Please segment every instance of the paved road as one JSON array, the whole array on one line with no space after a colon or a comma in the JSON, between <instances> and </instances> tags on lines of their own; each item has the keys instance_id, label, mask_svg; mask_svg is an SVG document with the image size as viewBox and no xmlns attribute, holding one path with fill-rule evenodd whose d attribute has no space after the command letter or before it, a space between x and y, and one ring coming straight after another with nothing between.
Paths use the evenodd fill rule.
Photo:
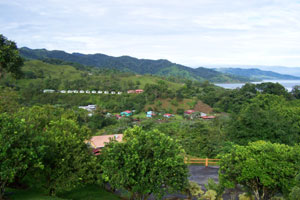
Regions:
<instances>
[{"instance_id":1,"label":"paved road","mask_svg":"<svg viewBox=\"0 0 300 200\"><path fill-rule=\"evenodd\" d=\"M218 182L218 173L219 167L215 166L211 167L200 166L198 165L190 165L189 168L190 175L189 180L193 181L197 183L202 186L204 186L204 184L207 184L209 178L211 178L216 182Z\"/></svg>"}]
</instances>

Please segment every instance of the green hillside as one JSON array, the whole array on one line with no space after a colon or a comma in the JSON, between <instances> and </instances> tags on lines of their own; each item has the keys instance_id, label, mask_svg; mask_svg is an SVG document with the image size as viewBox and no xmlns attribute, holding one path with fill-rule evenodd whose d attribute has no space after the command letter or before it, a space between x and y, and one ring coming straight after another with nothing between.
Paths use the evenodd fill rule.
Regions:
<instances>
[{"instance_id":1,"label":"green hillside","mask_svg":"<svg viewBox=\"0 0 300 200\"><path fill-rule=\"evenodd\" d=\"M16 88L21 97L20 102L26 106L48 104L65 107L76 107L83 105L95 104L103 109L113 113L119 113L125 110L136 110L138 113L146 111L150 108L158 111L175 113L179 110L191 109L200 101L196 98L203 92L202 84L214 88L218 87L208 83L203 83L171 77L164 77L146 74L147 75L141 75L115 70L111 70L85 67L81 69L74 66L58 64L60 65L46 63L39 60L30 60L25 62L23 67L24 77L17 80L7 77L0 81L0 84ZM122 92L122 95L111 94L107 95L93 94L64 94L59 92L62 90L88 90L116 92ZM137 89L142 89L145 91L141 94L127 94L127 90L134 90ZM46 89L51 89L57 91L53 93L42 93ZM158 106L157 101L163 102Z\"/></svg>"},{"instance_id":2,"label":"green hillside","mask_svg":"<svg viewBox=\"0 0 300 200\"><path fill-rule=\"evenodd\" d=\"M86 66L92 66L103 69L116 69L125 72L130 72L138 74L148 74L159 75L167 77L173 76L187 79L201 81L208 80L212 82L242 82L249 81L249 79L242 77L231 75L227 75L220 72L215 71L211 69L201 67L197 68L192 68L171 62L167 60L159 60L139 59L132 57L128 56L114 57L103 54L87 54L74 53L70 54L63 51L49 51L45 49L31 49L24 47L20 49L20 53L24 58L31 59L36 59L53 62L52 58L57 61L60 60L66 62L71 62L80 64Z\"/></svg>"},{"instance_id":3,"label":"green hillside","mask_svg":"<svg viewBox=\"0 0 300 200\"><path fill-rule=\"evenodd\" d=\"M155 84L161 80L165 81L170 89L176 89L180 88L183 84L169 81L156 76L148 75L138 75L130 73L125 73L113 71L103 71L95 69L89 71L76 69L75 67L68 65L56 65L43 62L39 60L31 60L26 62L22 69L24 71L26 79L22 79L18 80L20 83L27 84L31 82L36 82L43 79L53 80L57 79L61 82L58 87L49 85L48 89L90 89L109 90L113 89L122 91L126 91L131 89L144 88L146 84ZM71 85L64 85L63 82L69 82ZM115 82L119 83L113 88ZM89 85L84 83L89 82Z\"/></svg>"}]
</instances>

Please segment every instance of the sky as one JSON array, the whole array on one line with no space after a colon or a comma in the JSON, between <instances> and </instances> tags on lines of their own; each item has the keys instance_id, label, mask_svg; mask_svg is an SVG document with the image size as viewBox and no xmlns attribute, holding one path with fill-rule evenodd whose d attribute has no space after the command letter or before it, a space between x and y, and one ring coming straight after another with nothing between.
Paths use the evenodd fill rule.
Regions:
<instances>
[{"instance_id":1,"label":"sky","mask_svg":"<svg viewBox=\"0 0 300 200\"><path fill-rule=\"evenodd\" d=\"M17 43L18 47L43 48L50 50L63 50L70 53L77 52L88 54L101 53L113 56L127 55L139 58L158 59L166 59L181 64L192 67L218 65L259 65L300 67L300 0L167 0L0 0L0 33Z\"/></svg>"}]
</instances>

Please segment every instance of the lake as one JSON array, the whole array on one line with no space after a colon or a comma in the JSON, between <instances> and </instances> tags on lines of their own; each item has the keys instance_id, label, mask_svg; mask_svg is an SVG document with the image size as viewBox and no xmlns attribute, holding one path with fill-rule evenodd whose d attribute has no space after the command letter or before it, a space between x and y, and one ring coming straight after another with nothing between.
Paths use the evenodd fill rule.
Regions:
<instances>
[{"instance_id":1,"label":"lake","mask_svg":"<svg viewBox=\"0 0 300 200\"><path fill-rule=\"evenodd\" d=\"M265 82L269 82L278 83L282 85L290 92L295 85L300 85L300 80L264 80L261 82L250 82L254 84L259 84ZM233 89L240 88L246 83L221 83L219 84L215 84L215 85L228 89Z\"/></svg>"}]
</instances>

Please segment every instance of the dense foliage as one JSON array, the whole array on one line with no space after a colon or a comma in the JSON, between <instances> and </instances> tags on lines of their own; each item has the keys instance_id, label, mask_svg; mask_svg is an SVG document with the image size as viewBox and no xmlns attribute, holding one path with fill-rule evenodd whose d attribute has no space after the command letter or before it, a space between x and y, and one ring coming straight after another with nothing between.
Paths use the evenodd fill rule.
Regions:
<instances>
[{"instance_id":1,"label":"dense foliage","mask_svg":"<svg viewBox=\"0 0 300 200\"><path fill-rule=\"evenodd\" d=\"M258 199L270 199L277 193L281 193L287 196L294 184L294 178L300 170L300 150L299 146L292 147L286 145L261 141L257 141L246 146L234 146L230 153L223 156L221 160L219 173L220 179L223 185L230 188L234 188L238 184L242 185L249 191L253 192L257 200Z\"/></svg>"},{"instance_id":2,"label":"dense foliage","mask_svg":"<svg viewBox=\"0 0 300 200\"><path fill-rule=\"evenodd\" d=\"M20 57L18 49L15 42L9 40L1 34L0 35L0 78L2 78L5 73L11 73L16 77L18 78L23 75L22 74L21 68L23 64L23 59Z\"/></svg>"},{"instance_id":3,"label":"dense foliage","mask_svg":"<svg viewBox=\"0 0 300 200\"><path fill-rule=\"evenodd\" d=\"M249 104L244 105L239 113L234 115L231 121L230 126L228 130L228 135L233 142L244 145L251 141L264 140L281 143L288 144L296 144L300 142L300 129L299 125L300 115L300 110L298 106L290 106L286 100L282 96L272 95L266 94L268 95L259 95L251 100Z\"/></svg>"},{"instance_id":4,"label":"dense foliage","mask_svg":"<svg viewBox=\"0 0 300 200\"><path fill-rule=\"evenodd\" d=\"M35 149L36 141L35 136L35 132L28 127L27 127L24 119L18 118L4 113L0 115L0 177L0 199L2 200L4 197L4 192L5 188L8 184L13 182L18 174L26 172L30 166L38 167L42 167L42 165Z\"/></svg>"},{"instance_id":5,"label":"dense foliage","mask_svg":"<svg viewBox=\"0 0 300 200\"><path fill-rule=\"evenodd\" d=\"M140 127L135 127L132 129L128 129L124 135L124 142L111 142L105 146L100 157L104 160L102 164L103 175L108 182L115 188L123 188L132 193L131 199L147 199L148 196L152 194L160 198L168 191L179 191L186 187L187 181L187 168L184 162L184 152L180 146L176 142L176 141L156 130L148 131L143 131Z\"/></svg>"}]
</instances>

